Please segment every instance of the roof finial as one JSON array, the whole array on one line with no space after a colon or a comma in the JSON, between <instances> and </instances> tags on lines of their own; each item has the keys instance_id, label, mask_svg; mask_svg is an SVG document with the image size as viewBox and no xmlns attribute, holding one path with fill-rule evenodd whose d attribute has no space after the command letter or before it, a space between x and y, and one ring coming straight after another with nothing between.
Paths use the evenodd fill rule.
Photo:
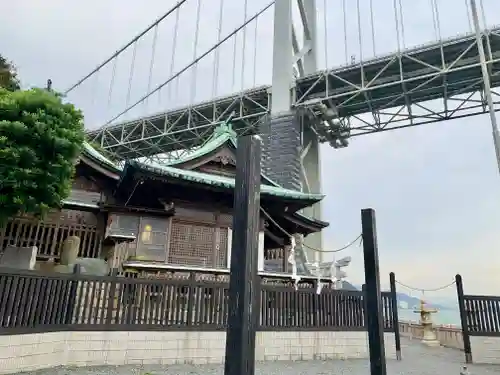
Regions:
<instances>
[{"instance_id":1,"label":"roof finial","mask_svg":"<svg viewBox=\"0 0 500 375\"><path fill-rule=\"evenodd\" d=\"M228 134L233 137L236 137L236 132L232 129L232 125L231 122L227 121L219 124L214 130L214 136L216 137L220 136L224 134Z\"/></svg>"}]
</instances>

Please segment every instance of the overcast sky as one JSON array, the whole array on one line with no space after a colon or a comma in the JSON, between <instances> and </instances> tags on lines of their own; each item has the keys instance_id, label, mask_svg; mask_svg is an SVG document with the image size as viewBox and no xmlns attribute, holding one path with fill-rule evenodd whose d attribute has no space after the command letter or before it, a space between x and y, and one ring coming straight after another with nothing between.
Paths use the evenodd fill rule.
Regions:
<instances>
[{"instance_id":1,"label":"overcast sky","mask_svg":"<svg viewBox=\"0 0 500 375\"><path fill-rule=\"evenodd\" d=\"M325 233L325 248L341 247L360 233L360 209L366 207L376 208L382 282L392 270L402 282L421 288L434 288L452 281L457 272L463 274L466 292L498 294L500 258L498 250L500 237L500 181L494 155L489 118L485 115L467 119L355 138L347 149L334 150L324 145L322 149L323 192L327 194L323 208L324 219L332 223ZM0 17L0 53L16 63L24 87L43 86L50 77L56 89L63 91L172 6L173 0L129 1L117 0L92 0L69 3L63 0L16 0L2 5L4 11ZM114 81L110 86L113 63L72 93L68 98L84 110L87 128L96 128L144 95L149 87L155 87L194 59L194 48L197 0L189 0L179 13L177 48L173 50L175 13L168 17L158 28L154 62L150 71L154 32L149 33L137 45L132 77L130 81L133 47L118 59ZM220 50L218 71L214 74L215 55L210 55L197 66L195 74L192 68L148 101L126 114L123 119L203 100L254 86L270 83L272 58L272 7L255 23L249 24L243 44L243 32L237 35L235 60L233 39L226 42ZM323 0L318 0L318 69L342 65L354 56L357 60L396 51L398 44L392 1L374 0L375 38L372 42L370 0L360 0L361 39L359 34L356 0L348 0L346 34L344 34L342 0L327 0L326 27L324 21L325 10ZM438 0L439 28L434 26L431 0L402 0L403 27L398 26L400 49L468 32L469 24L465 2L461 0ZM196 54L201 54L216 42L220 0L201 0L200 24ZM222 34L226 35L244 21L244 0L225 0ZM363 282L362 249L356 247L345 253L354 257L349 277L355 283ZM484 0L487 25L500 24L500 5L497 0ZM267 4L267 0L248 1L248 16L252 15ZM455 289L449 288L441 294L453 297Z\"/></svg>"}]
</instances>

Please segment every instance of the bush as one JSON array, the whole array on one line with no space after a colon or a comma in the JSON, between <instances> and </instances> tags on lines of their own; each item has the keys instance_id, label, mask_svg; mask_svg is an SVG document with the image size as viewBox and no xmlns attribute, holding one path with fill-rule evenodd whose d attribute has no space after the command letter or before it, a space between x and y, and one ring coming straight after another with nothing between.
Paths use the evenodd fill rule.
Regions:
<instances>
[{"instance_id":1,"label":"bush","mask_svg":"<svg viewBox=\"0 0 500 375\"><path fill-rule=\"evenodd\" d=\"M20 84L15 66L11 63L5 58L0 54L0 88L4 88L10 91L15 91L20 89Z\"/></svg>"},{"instance_id":2,"label":"bush","mask_svg":"<svg viewBox=\"0 0 500 375\"><path fill-rule=\"evenodd\" d=\"M60 96L45 90L37 89L11 92L0 88L0 223L17 214L30 213L38 216L45 214L49 209L61 207L62 200L68 197L71 190L76 160L81 150L84 139L83 117L81 112L72 105L63 103Z\"/></svg>"}]
</instances>

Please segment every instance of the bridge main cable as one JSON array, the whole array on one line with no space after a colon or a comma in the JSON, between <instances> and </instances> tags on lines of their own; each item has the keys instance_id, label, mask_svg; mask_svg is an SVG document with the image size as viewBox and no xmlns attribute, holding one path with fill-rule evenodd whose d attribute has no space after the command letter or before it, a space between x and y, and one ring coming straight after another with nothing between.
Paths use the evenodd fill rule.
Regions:
<instances>
[{"instance_id":1,"label":"bridge main cable","mask_svg":"<svg viewBox=\"0 0 500 375\"><path fill-rule=\"evenodd\" d=\"M68 89L64 91L64 95L66 95L80 85L105 66L129 47L137 41L160 23L171 14L179 8L189 0L179 0L175 5L160 17L156 20L149 26L137 35L121 48L116 51L108 58L88 74L82 78Z\"/></svg>"},{"instance_id":2,"label":"bridge main cable","mask_svg":"<svg viewBox=\"0 0 500 375\"><path fill-rule=\"evenodd\" d=\"M99 129L101 130L106 127L126 113L147 99L152 95L160 90L168 84L212 52L231 38L250 23L256 19L266 11L272 6L274 5L275 1L272 1L264 7L227 35L187 65L154 89L142 97L134 103L108 121L103 125Z\"/></svg>"}]
</instances>

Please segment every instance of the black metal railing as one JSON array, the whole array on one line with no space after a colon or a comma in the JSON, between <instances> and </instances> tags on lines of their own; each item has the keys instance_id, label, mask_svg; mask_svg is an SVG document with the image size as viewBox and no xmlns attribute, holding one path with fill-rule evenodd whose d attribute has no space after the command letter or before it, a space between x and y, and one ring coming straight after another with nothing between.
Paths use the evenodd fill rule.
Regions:
<instances>
[{"instance_id":1,"label":"black metal railing","mask_svg":"<svg viewBox=\"0 0 500 375\"><path fill-rule=\"evenodd\" d=\"M463 287L463 283L461 275L457 274L455 279L462 329L464 336L500 336L500 296L478 295L469 295L464 293ZM464 341L469 342L468 337ZM465 342L466 346L471 345Z\"/></svg>"},{"instance_id":2,"label":"black metal railing","mask_svg":"<svg viewBox=\"0 0 500 375\"><path fill-rule=\"evenodd\" d=\"M71 274L49 274L37 272L0 269L0 334L9 334L71 330L101 330L105 331L156 330L226 330L228 311L228 283L216 280L204 280L191 275L186 278L151 279L109 276L104 277L88 276L77 273ZM262 279L256 308L260 312L258 330L320 330L353 331L366 330L363 291L336 290L327 285L317 295L315 281L301 282L297 291L289 281L266 279ZM393 295L389 292L382 292L382 306L386 331L394 332Z\"/></svg>"},{"instance_id":3,"label":"black metal railing","mask_svg":"<svg viewBox=\"0 0 500 375\"><path fill-rule=\"evenodd\" d=\"M469 335L474 336L500 336L500 296L464 295L465 315Z\"/></svg>"}]
</instances>

